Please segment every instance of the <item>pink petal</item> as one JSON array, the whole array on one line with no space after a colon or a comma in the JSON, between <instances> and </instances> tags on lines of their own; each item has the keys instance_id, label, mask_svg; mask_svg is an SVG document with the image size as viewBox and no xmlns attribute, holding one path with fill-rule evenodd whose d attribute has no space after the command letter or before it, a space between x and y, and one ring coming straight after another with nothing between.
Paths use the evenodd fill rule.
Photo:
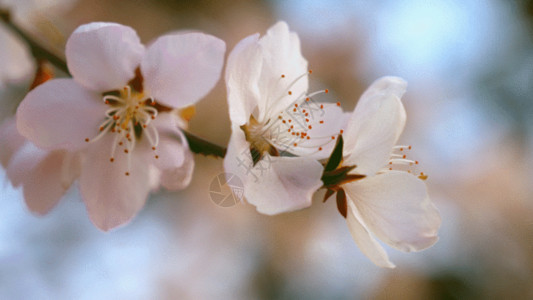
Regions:
<instances>
[{"instance_id":1,"label":"pink petal","mask_svg":"<svg viewBox=\"0 0 533 300\"><path fill-rule=\"evenodd\" d=\"M171 113L162 113L151 123L157 128L159 135L159 143L155 151L145 150L148 155L147 160L155 165L161 172L161 184L166 188L172 190L184 189L190 182L192 178L192 174L194 167L194 161L193 156L189 149L187 141L183 133L178 126L179 121L177 116ZM140 147L146 147L147 143Z\"/></svg>"},{"instance_id":2,"label":"pink petal","mask_svg":"<svg viewBox=\"0 0 533 300\"><path fill-rule=\"evenodd\" d=\"M258 212L269 215L292 211L304 208L310 206L312 202L312 197L315 191L322 186L321 176L323 169L322 165L315 160L311 159L296 157L271 157L267 153L255 166L246 178L241 178L244 182L244 194L248 202L256 206Z\"/></svg>"},{"instance_id":3,"label":"pink petal","mask_svg":"<svg viewBox=\"0 0 533 300\"><path fill-rule=\"evenodd\" d=\"M344 136L344 147L345 165L357 165L356 173L370 175L374 174L385 166L389 160L392 149L396 143L404 127L406 116L404 107L399 98L394 93L376 93L370 98L361 100L356 107L348 123Z\"/></svg>"},{"instance_id":4,"label":"pink petal","mask_svg":"<svg viewBox=\"0 0 533 300\"><path fill-rule=\"evenodd\" d=\"M243 181L247 176L253 162L252 157L250 153L250 144L246 140L245 135L243 131L240 127L233 124L232 129L232 133L228 145L226 154L224 160L224 168L226 173L234 174L238 177Z\"/></svg>"},{"instance_id":5,"label":"pink petal","mask_svg":"<svg viewBox=\"0 0 533 300\"><path fill-rule=\"evenodd\" d=\"M145 50L136 33L132 28L120 24L96 22L83 25L77 28L68 39L66 46L66 56L69 69L75 80L87 88L96 91L102 92L119 89L125 86L134 76L134 71L139 65Z\"/></svg>"},{"instance_id":6,"label":"pink petal","mask_svg":"<svg viewBox=\"0 0 533 300\"><path fill-rule=\"evenodd\" d=\"M225 78L227 87L229 112L232 123L240 126L246 124L249 120L252 113L257 104L256 100L260 98L260 92L258 87L263 61L259 55L260 51L258 44L258 40L259 34L254 34L249 36L238 43L229 55L226 70Z\"/></svg>"},{"instance_id":7,"label":"pink petal","mask_svg":"<svg viewBox=\"0 0 533 300\"><path fill-rule=\"evenodd\" d=\"M26 139L18 133L16 126L15 118L10 118L3 123L0 127L0 164L6 169L11 158L16 152L25 143Z\"/></svg>"},{"instance_id":8,"label":"pink petal","mask_svg":"<svg viewBox=\"0 0 533 300\"><path fill-rule=\"evenodd\" d=\"M167 35L159 38L148 48L146 54L142 60L141 69L144 79L146 94L154 97L158 101L170 107L179 108L193 104L205 96L215 85L219 79L224 61L225 43L216 37L201 33L182 33L184 34Z\"/></svg>"},{"instance_id":9,"label":"pink petal","mask_svg":"<svg viewBox=\"0 0 533 300\"><path fill-rule=\"evenodd\" d=\"M26 95L17 110L17 128L21 134L39 147L50 149L57 149L61 148L72 150L78 149L87 145L86 138L90 139L98 135L100 123L104 120L105 111L107 107L101 100L98 95L84 88L71 79L54 79L39 86Z\"/></svg>"},{"instance_id":10,"label":"pink petal","mask_svg":"<svg viewBox=\"0 0 533 300\"><path fill-rule=\"evenodd\" d=\"M361 251L375 264L381 267L391 268L395 268L395 266L389 259L387 254L383 248L374 238L369 232L367 228L360 222L354 213L357 213L357 211L353 206L353 204L349 202L349 206L348 213L346 218L349 230L355 242Z\"/></svg>"},{"instance_id":11,"label":"pink petal","mask_svg":"<svg viewBox=\"0 0 533 300\"><path fill-rule=\"evenodd\" d=\"M366 227L381 240L393 247L406 252L423 250L431 246L438 240L437 233L441 223L440 215L428 196L424 182L412 175L404 172L391 171L357 181L345 185L345 190L348 197L357 208Z\"/></svg>"},{"instance_id":12,"label":"pink petal","mask_svg":"<svg viewBox=\"0 0 533 300\"><path fill-rule=\"evenodd\" d=\"M47 151L37 148L28 142L15 155L9 165L7 172L8 176L15 186L22 185L25 202L30 211L40 215L48 213L58 202L70 186L75 179L77 172L71 169L78 169L76 164L69 153L63 150Z\"/></svg>"},{"instance_id":13,"label":"pink petal","mask_svg":"<svg viewBox=\"0 0 533 300\"><path fill-rule=\"evenodd\" d=\"M100 229L106 231L130 221L143 206L150 190L150 180L149 165L146 159L146 154L140 149L135 149L131 153L131 168L128 168L127 154L117 153L114 162L110 162L110 153L113 140L113 135L107 135L97 142L88 147L80 176L80 191L88 211L91 221ZM124 175L129 171L129 176Z\"/></svg>"}]
</instances>

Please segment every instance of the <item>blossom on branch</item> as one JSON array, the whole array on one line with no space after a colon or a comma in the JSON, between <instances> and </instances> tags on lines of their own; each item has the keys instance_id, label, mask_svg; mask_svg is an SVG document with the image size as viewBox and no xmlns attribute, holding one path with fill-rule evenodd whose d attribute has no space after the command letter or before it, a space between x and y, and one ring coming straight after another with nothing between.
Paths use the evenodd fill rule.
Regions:
<instances>
[{"instance_id":1,"label":"blossom on branch","mask_svg":"<svg viewBox=\"0 0 533 300\"><path fill-rule=\"evenodd\" d=\"M406 89L406 83L403 79L395 77L383 77L372 84L361 97L348 122L345 134L339 138L339 142L325 168L323 180L327 190L324 201L335 193L339 210L346 219L350 232L361 251L377 265L383 267L394 267L382 246L376 241L375 236L392 247L406 252L423 250L433 245L438 239L437 232L441 223L440 215L428 195L424 180L428 177L423 172L418 173L415 169L419 162L408 158L407 152L411 150L411 146L395 146L404 128L406 117L405 110L400 100Z\"/></svg>"},{"instance_id":2,"label":"blossom on branch","mask_svg":"<svg viewBox=\"0 0 533 300\"><path fill-rule=\"evenodd\" d=\"M305 58L301 55L299 39L295 32L290 32L286 23L279 22L268 30L265 36L259 38L259 34L252 35L239 42L229 56L225 75L228 97L229 110L232 127L232 133L224 163L226 172L239 176L244 182L244 195L248 202L256 206L258 211L265 214L275 214L308 207L311 203L313 193L323 184L320 179L324 167L316 160L328 157L334 145L334 140L340 131L344 114L337 104L316 102L312 97L329 91L325 90L308 94L308 77L310 73Z\"/></svg>"},{"instance_id":3,"label":"blossom on branch","mask_svg":"<svg viewBox=\"0 0 533 300\"><path fill-rule=\"evenodd\" d=\"M62 150L72 153L80 153L80 168L79 181L81 194L93 223L102 230L108 230L129 221L144 204L150 191L160 185L170 189L180 189L188 185L194 165L187 141L179 127L183 123L177 110L194 104L212 89L220 77L225 49L225 43L217 38L201 33L185 33L162 36L146 48L140 43L140 39L132 28L114 23L90 23L77 28L67 41L66 50L67 63L73 78L51 80L37 87L26 96L17 110L17 128L22 135L43 150Z\"/></svg>"}]
</instances>

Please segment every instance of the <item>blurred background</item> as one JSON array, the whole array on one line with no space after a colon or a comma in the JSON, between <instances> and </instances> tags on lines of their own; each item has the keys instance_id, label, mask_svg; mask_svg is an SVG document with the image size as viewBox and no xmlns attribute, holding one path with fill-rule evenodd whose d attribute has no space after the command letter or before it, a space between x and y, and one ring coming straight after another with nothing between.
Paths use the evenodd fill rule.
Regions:
<instances>
[{"instance_id":1,"label":"blurred background","mask_svg":"<svg viewBox=\"0 0 533 300\"><path fill-rule=\"evenodd\" d=\"M413 156L421 162L431 196L441 212L443 221L437 245L419 253L403 253L386 247L396 270L378 269L358 250L333 202L321 203L323 191L318 192L312 208L272 217L257 214L253 206L240 204L227 208L214 205L209 196L210 181L223 171L222 160L195 155L196 167L192 185L182 192L161 191L152 195L139 215L128 225L108 233L99 232L90 222L76 186L72 187L59 205L44 217L33 216L24 205L21 191L13 188L0 170L0 299L454 299L533 299L533 1L477 0L344 1L288 0L181 1L131 0L0 0L0 6L10 8L18 24L48 47L62 54L65 40L78 25L94 21L113 21L134 27L145 44L163 34L178 30L200 30L226 40L229 52L240 39L256 32L262 33L278 20L285 20L300 36L303 52L312 70L311 91L327 87L331 92L324 100L341 102L345 110L352 110L365 87L383 75L398 75L410 82L404 101L409 119L400 143L413 145ZM2 26L0 30L0 70L14 69L11 77L0 72L1 120L11 116L32 80L34 66L26 46ZM231 135L223 81L198 105L189 131L224 146Z\"/></svg>"}]
</instances>

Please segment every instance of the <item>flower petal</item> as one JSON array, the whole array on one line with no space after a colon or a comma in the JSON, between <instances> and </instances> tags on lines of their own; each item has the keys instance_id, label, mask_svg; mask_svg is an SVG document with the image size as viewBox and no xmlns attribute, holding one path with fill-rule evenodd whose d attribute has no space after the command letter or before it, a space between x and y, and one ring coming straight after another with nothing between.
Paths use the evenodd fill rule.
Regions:
<instances>
[{"instance_id":1,"label":"flower petal","mask_svg":"<svg viewBox=\"0 0 533 300\"><path fill-rule=\"evenodd\" d=\"M296 33L289 31L288 25L284 22L278 22L267 31L266 35L259 40L260 54L263 61L262 65L261 74L258 83L260 97L257 101L258 105L258 115L257 120L260 122L266 121L266 118L276 115L288 107L307 93L308 87L308 77L307 60L302 56L300 48L300 42Z\"/></svg>"},{"instance_id":2,"label":"flower petal","mask_svg":"<svg viewBox=\"0 0 533 300\"><path fill-rule=\"evenodd\" d=\"M391 171L350 183L344 186L347 195L357 208L366 227L381 240L393 247L405 252L422 250L431 246L438 240L437 233L441 223L441 219L437 210L428 197L425 184L413 175L398 171Z\"/></svg>"},{"instance_id":3,"label":"flower petal","mask_svg":"<svg viewBox=\"0 0 533 300\"><path fill-rule=\"evenodd\" d=\"M261 58L258 42L259 34L255 34L247 37L238 43L229 55L226 68L225 78L228 96L227 94L230 118L233 123L240 126L246 124L249 120L252 113L257 104L256 100L260 98L260 92L258 86L263 61Z\"/></svg>"},{"instance_id":4,"label":"flower petal","mask_svg":"<svg viewBox=\"0 0 533 300\"><path fill-rule=\"evenodd\" d=\"M4 121L0 127L0 145L2 145L0 148L0 164L6 169L11 158L17 151L25 143L26 139L18 133L16 126L15 118L11 118Z\"/></svg>"},{"instance_id":5,"label":"flower petal","mask_svg":"<svg viewBox=\"0 0 533 300\"><path fill-rule=\"evenodd\" d=\"M312 202L312 197L315 191L322 186L321 176L323 169L322 165L314 159L310 159L297 157L273 157L266 154L254 167L245 179L244 194L248 202L256 206L258 212L269 215L292 211L304 208L310 206Z\"/></svg>"},{"instance_id":6,"label":"flower petal","mask_svg":"<svg viewBox=\"0 0 533 300\"><path fill-rule=\"evenodd\" d=\"M228 145L226 154L224 158L224 166L225 172L235 175L244 182L244 180L248 175L251 171L252 166L253 162L252 157L250 151L250 144L246 141L245 134L239 127L233 124L232 129L232 133Z\"/></svg>"},{"instance_id":7,"label":"flower petal","mask_svg":"<svg viewBox=\"0 0 533 300\"><path fill-rule=\"evenodd\" d=\"M219 79L224 61L225 43L221 40L213 36L201 33L181 33L183 34L167 35L159 38L148 48L141 64L141 71L143 75L146 93L165 105L176 108L180 108L193 104L205 96L215 85Z\"/></svg>"},{"instance_id":8,"label":"flower petal","mask_svg":"<svg viewBox=\"0 0 533 300\"><path fill-rule=\"evenodd\" d=\"M183 133L178 127L179 117L171 113L162 113L151 123L157 128L159 135L159 143L155 152L148 150L146 151L149 156L147 160L153 163L161 172L161 184L166 188L172 190L184 189L191 182L194 166L194 159L192 154L189 149L188 143ZM157 160L155 157L157 154Z\"/></svg>"},{"instance_id":9,"label":"flower petal","mask_svg":"<svg viewBox=\"0 0 533 300\"><path fill-rule=\"evenodd\" d=\"M98 95L84 88L71 79L53 79L39 86L27 94L17 110L17 128L21 134L39 147L49 149L56 149L60 148L74 150L86 146L85 138L92 138L98 134L99 125L103 120L107 106L99 99Z\"/></svg>"},{"instance_id":10,"label":"flower petal","mask_svg":"<svg viewBox=\"0 0 533 300\"><path fill-rule=\"evenodd\" d=\"M349 230L355 242L361 251L375 264L381 267L392 268L396 266L390 261L386 252L383 248L374 238L357 218L353 212L357 212L353 206L353 203L348 202L349 207L346 220L348 225Z\"/></svg>"},{"instance_id":11,"label":"flower petal","mask_svg":"<svg viewBox=\"0 0 533 300\"><path fill-rule=\"evenodd\" d=\"M78 173L78 167L71 154L63 150L48 151L42 150L27 142L15 155L9 165L7 173L9 178L15 186L22 185L25 202L31 212L41 215L48 213L60 200L75 179Z\"/></svg>"},{"instance_id":12,"label":"flower petal","mask_svg":"<svg viewBox=\"0 0 533 300\"><path fill-rule=\"evenodd\" d=\"M137 148L131 152L131 168L128 168L128 155L116 155L114 163L109 161L109 156L113 135L107 135L97 142L88 147L80 176L80 191L88 211L91 221L100 229L106 231L128 222L143 206L150 190L150 175L149 164L145 159L146 153ZM129 172L129 176L125 176L125 172Z\"/></svg>"},{"instance_id":13,"label":"flower petal","mask_svg":"<svg viewBox=\"0 0 533 300\"><path fill-rule=\"evenodd\" d=\"M136 32L130 27L114 23L95 22L83 25L77 28L68 39L66 46L66 55L68 67L75 80L87 88L96 91L103 92L120 89L126 85L134 76L135 69L139 66L145 50Z\"/></svg>"},{"instance_id":14,"label":"flower petal","mask_svg":"<svg viewBox=\"0 0 533 300\"><path fill-rule=\"evenodd\" d=\"M277 148L282 152L286 151L298 156L305 156L309 158L322 159L329 157L336 143L336 138L340 132L345 127L344 114L341 108L335 104L329 103L313 103L305 101L297 107L297 111L289 110L285 110L281 115L283 119L274 119L275 125L270 128L277 129L271 134L276 137L271 139ZM283 120L291 120L291 123L281 121ZM287 129L291 129L290 133ZM302 133L306 134L303 137Z\"/></svg>"},{"instance_id":15,"label":"flower petal","mask_svg":"<svg viewBox=\"0 0 533 300\"><path fill-rule=\"evenodd\" d=\"M344 137L345 143L344 147L345 165L357 165L356 172L360 174L364 174L369 175L374 174L386 165L389 159L393 147L396 143L405 125L406 115L403 105L397 96L396 89L385 89L382 93L378 93L372 85L367 92L369 97L361 98L354 111L348 123Z\"/></svg>"}]
</instances>

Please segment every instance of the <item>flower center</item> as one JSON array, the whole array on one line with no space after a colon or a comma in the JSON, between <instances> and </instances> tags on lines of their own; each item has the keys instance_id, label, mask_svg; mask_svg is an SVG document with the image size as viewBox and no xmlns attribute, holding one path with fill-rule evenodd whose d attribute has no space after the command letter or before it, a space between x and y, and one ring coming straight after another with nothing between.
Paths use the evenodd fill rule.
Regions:
<instances>
[{"instance_id":1,"label":"flower center","mask_svg":"<svg viewBox=\"0 0 533 300\"><path fill-rule=\"evenodd\" d=\"M159 135L157 129L153 126L152 121L156 119L158 112L155 101L152 97L145 96L143 92L137 92L128 85L116 92L105 93L102 100L111 107L105 113L105 120L99 125L99 134L92 139L86 138L85 142L95 142L107 134L114 134L114 138L111 149L110 162L114 162L114 158L117 147L122 147L124 152L128 158L128 169L125 173L128 177L131 167L131 154L135 147L137 141L144 135L150 144L153 151L156 151L159 141ZM158 159L157 153L153 156Z\"/></svg>"},{"instance_id":2,"label":"flower center","mask_svg":"<svg viewBox=\"0 0 533 300\"><path fill-rule=\"evenodd\" d=\"M254 163L256 163L254 155L257 152L259 159L266 151L272 155L279 155L285 152L296 154L300 156L311 155L323 150L327 144L334 142L336 138L336 134L332 135L325 134L326 122L325 118L326 111L323 104L318 103L313 100L313 97L319 94L328 93L328 89L322 90L306 95L297 95L290 90L299 80L308 76L313 71L309 71L296 77L288 84L282 83L286 87L282 95L275 99L270 99L266 102L272 104L272 106L267 107L267 118L262 122L257 121L255 117L252 115L248 124L241 126L251 147L252 157L254 157ZM276 115L272 114L271 107L286 97L292 98L292 104L288 106L285 110ZM282 74L279 79L281 83L289 78L286 75ZM340 106L340 102L335 105Z\"/></svg>"}]
</instances>

